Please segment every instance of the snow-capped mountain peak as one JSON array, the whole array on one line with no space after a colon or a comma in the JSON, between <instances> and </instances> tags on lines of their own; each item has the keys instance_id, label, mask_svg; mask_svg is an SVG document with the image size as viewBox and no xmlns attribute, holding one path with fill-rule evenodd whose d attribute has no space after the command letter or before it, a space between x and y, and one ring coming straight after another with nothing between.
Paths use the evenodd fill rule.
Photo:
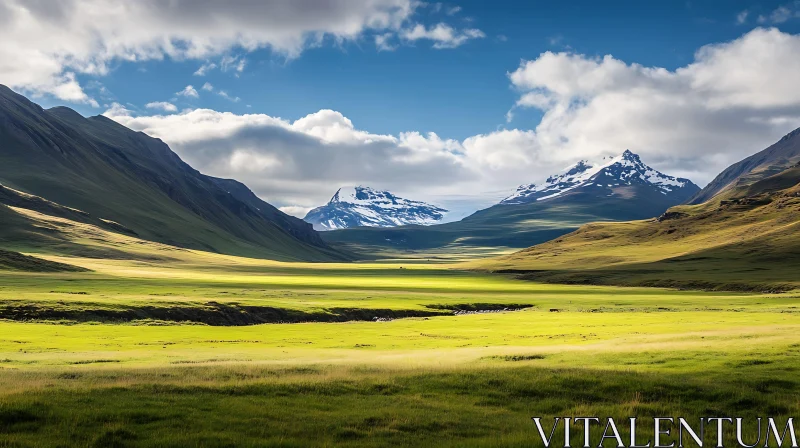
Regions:
<instances>
[{"instance_id":1,"label":"snow-capped mountain peak","mask_svg":"<svg viewBox=\"0 0 800 448\"><path fill-rule=\"evenodd\" d=\"M380 204L387 207L389 204L408 203L422 203L417 201L412 201L398 197L387 191L378 190L363 186L358 186L354 187L343 187L338 190L328 203L334 203L369 204Z\"/></svg>"},{"instance_id":2,"label":"snow-capped mountain peak","mask_svg":"<svg viewBox=\"0 0 800 448\"><path fill-rule=\"evenodd\" d=\"M570 191L591 187L606 189L634 185L647 186L664 195L670 195L687 187L690 191L699 188L687 179L678 178L664 174L646 165L638 155L626 149L621 155L614 157L606 157L596 162L591 162L584 160L568 167L559 174L551 176L542 184L531 184L519 186L513 194L502 200L500 204L518 204L546 200L562 196Z\"/></svg>"},{"instance_id":3,"label":"snow-capped mountain peak","mask_svg":"<svg viewBox=\"0 0 800 448\"><path fill-rule=\"evenodd\" d=\"M303 219L312 224L318 230L330 230L361 226L376 227L391 227L410 224L425 225L434 224L442 219L447 210L421 201L410 200L396 196L388 191L374 189L365 186L341 187L326 205L311 210Z\"/></svg>"}]
</instances>

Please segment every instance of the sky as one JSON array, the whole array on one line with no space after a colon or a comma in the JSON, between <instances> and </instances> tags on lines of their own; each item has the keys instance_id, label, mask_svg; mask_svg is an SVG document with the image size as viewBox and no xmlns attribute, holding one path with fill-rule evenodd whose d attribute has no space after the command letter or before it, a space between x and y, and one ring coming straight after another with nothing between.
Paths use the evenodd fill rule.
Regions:
<instances>
[{"instance_id":1,"label":"sky","mask_svg":"<svg viewBox=\"0 0 800 448\"><path fill-rule=\"evenodd\" d=\"M265 200L296 216L328 201L340 186L365 185L451 208L451 221L496 202L522 184L536 183L582 159L594 160L630 149L651 166L670 175L686 177L703 186L728 165L762 149L800 125L800 0L768 1L479 1L423 2L412 0L276 0L271 2L196 0L0 0L0 81L45 107L66 105L87 116L103 114L131 128L162 139L189 164L206 174L240 180Z\"/></svg>"}]
</instances>

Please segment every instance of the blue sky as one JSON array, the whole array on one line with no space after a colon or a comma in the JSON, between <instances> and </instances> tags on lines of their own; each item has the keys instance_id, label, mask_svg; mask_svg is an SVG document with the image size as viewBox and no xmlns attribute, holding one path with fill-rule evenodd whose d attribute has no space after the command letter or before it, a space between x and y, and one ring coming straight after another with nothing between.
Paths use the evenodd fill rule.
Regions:
<instances>
[{"instance_id":1,"label":"blue sky","mask_svg":"<svg viewBox=\"0 0 800 448\"><path fill-rule=\"evenodd\" d=\"M430 25L440 20L481 29L488 37L470 41L456 49L438 50L424 43L400 46L394 51L378 51L368 39L340 45L330 41L317 48L310 49L291 61L266 49L249 53L240 49L232 52L248 60L244 72L213 70L204 77L191 76L201 65L195 60L174 62L170 60L141 63L119 63L111 75L98 79L112 92L116 101L142 107L146 102L167 100L189 83L199 90L205 81L241 99L238 104L212 95L199 100L178 102L180 107L205 107L239 113L261 112L293 120L323 108L338 110L362 128L378 133L396 134L408 130L433 131L443 137L461 139L506 125L505 115L517 96L509 85L507 74L518 67L521 59L532 59L544 51L570 51L599 57L610 53L621 60L671 69L690 63L697 48L709 43L729 41L758 25L757 16L771 13L786 1L672 1L652 2L630 1L603 2L591 1L555 2L543 1L464 1L445 4L462 8L455 16L448 16L444 9L433 13L433 7L420 8L419 18ZM512 122L517 126L534 126L541 114L534 111ZM794 33L800 32L800 19L779 24L780 29ZM83 104L74 108L89 116L99 112ZM746 24L737 23L737 15L743 11L750 11ZM61 104L57 100L47 99L42 104ZM99 78L84 76L85 81Z\"/></svg>"},{"instance_id":2,"label":"blue sky","mask_svg":"<svg viewBox=\"0 0 800 448\"><path fill-rule=\"evenodd\" d=\"M87 116L104 113L131 127L165 139L187 162L210 174L241 179L264 198L297 214L329 198L340 184L367 184L469 211L488 205L520 183L536 182L573 161L633 150L654 167L704 184L728 164L758 150L800 124L800 102L777 91L759 92L760 85L775 90L792 80L798 39L800 31L800 1L618 1L614 2L474 1L422 3L405 0L306 0L286 3L281 11L232 0L225 9L211 1L166 3L156 0L125 4L124 17L96 0L65 0L60 11L35 10L20 0L2 0L11 24L0 48L0 81L26 94L45 107L66 104ZM441 25L452 33L437 39L432 30ZM198 92L196 96L176 95L190 85ZM376 39L385 35L388 48L380 49ZM644 106L648 97L670 99ZM195 73L209 63L215 65L201 76ZM37 30L48 37L25 38ZM619 121L632 123L620 129Z\"/></svg>"}]
</instances>

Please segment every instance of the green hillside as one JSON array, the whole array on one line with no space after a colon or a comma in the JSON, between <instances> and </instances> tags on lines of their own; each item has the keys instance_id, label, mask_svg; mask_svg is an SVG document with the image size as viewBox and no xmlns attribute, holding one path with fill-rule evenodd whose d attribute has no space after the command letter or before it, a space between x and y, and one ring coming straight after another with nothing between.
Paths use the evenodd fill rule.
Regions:
<instances>
[{"instance_id":1,"label":"green hillside","mask_svg":"<svg viewBox=\"0 0 800 448\"><path fill-rule=\"evenodd\" d=\"M0 183L15 190L35 195L62 206L83 211L97 220L119 222L119 230L146 239L176 246L243 256L286 260L324 261L343 259L342 255L329 248L307 223L284 214L260 199L238 182L205 176L187 165L161 141L131 130L103 116L86 118L68 108L61 107L45 110L5 87L0 85Z\"/></svg>"}]
</instances>

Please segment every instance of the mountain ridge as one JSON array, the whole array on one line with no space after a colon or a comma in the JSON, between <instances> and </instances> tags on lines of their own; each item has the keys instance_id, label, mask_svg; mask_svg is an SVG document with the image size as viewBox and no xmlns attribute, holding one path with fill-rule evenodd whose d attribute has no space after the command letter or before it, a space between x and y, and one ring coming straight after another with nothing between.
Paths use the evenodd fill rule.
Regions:
<instances>
[{"instance_id":1,"label":"mountain ridge","mask_svg":"<svg viewBox=\"0 0 800 448\"><path fill-rule=\"evenodd\" d=\"M0 92L0 183L19 191L39 196L58 204L88 212L94 216L116 222L135 232L142 238L176 246L251 257L314 261L336 260L347 258L331 249L307 223L283 213L253 195L244 185L204 175L187 164L162 141L129 129L107 117L99 116L87 118L66 107L44 109L2 85Z\"/></svg>"},{"instance_id":2,"label":"mountain ridge","mask_svg":"<svg viewBox=\"0 0 800 448\"><path fill-rule=\"evenodd\" d=\"M800 161L800 127L785 135L779 140L765 149L729 166L718 175L703 189L690 199L689 204L700 204L727 190L746 185L780 172L792 165Z\"/></svg>"},{"instance_id":3,"label":"mountain ridge","mask_svg":"<svg viewBox=\"0 0 800 448\"><path fill-rule=\"evenodd\" d=\"M314 225L316 230L332 230L356 227L393 227L405 225L429 225L441 220L448 210L424 202L402 198L384 190L379 190L360 185L353 187L340 187L327 204L313 209L306 214L304 220Z\"/></svg>"},{"instance_id":4,"label":"mountain ridge","mask_svg":"<svg viewBox=\"0 0 800 448\"><path fill-rule=\"evenodd\" d=\"M564 187L558 195L540 201L534 194L526 200L508 200L477 212L459 221L427 226L410 225L391 228L360 228L336 230L322 233L323 239L332 244L366 254L396 256L416 252L433 252L473 251L481 248L502 247L519 249L553 239L577 229L585 223L596 221L621 221L650 218L660 215L670 207L682 203L700 188L688 181L673 194L667 194L651 185L633 180L640 170L632 162L604 177L620 180L599 185L585 179L578 183L576 188ZM634 161L640 158L629 151L620 156Z\"/></svg>"},{"instance_id":5,"label":"mountain ridge","mask_svg":"<svg viewBox=\"0 0 800 448\"><path fill-rule=\"evenodd\" d=\"M590 162L586 160L582 160L568 167L559 174L550 176L542 185L530 184L519 186L515 193L502 200L499 204L518 204L534 201L549 200L560 196L578 188L599 187L609 187L638 183L650 186L665 196L672 195L686 199L700 189L688 179L666 175L648 166L642 162L640 157L629 150L625 150L620 156L612 157L604 157L600 162Z\"/></svg>"}]
</instances>

